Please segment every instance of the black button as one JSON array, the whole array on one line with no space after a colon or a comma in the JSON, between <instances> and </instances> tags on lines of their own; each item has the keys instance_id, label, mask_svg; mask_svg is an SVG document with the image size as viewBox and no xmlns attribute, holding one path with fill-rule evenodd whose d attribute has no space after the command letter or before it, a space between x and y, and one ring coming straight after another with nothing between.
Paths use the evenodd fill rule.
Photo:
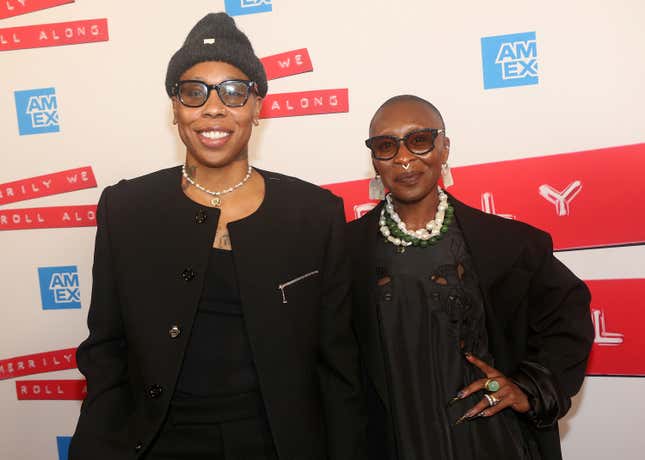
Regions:
<instances>
[{"instance_id":1,"label":"black button","mask_svg":"<svg viewBox=\"0 0 645 460\"><path fill-rule=\"evenodd\" d=\"M195 222L198 224L203 224L206 222L208 217L206 212L204 210L200 210L196 213L195 218Z\"/></svg>"},{"instance_id":2,"label":"black button","mask_svg":"<svg viewBox=\"0 0 645 460\"><path fill-rule=\"evenodd\" d=\"M143 444L140 442L138 442L135 446L135 452L139 452L143 447Z\"/></svg>"},{"instance_id":3,"label":"black button","mask_svg":"<svg viewBox=\"0 0 645 460\"><path fill-rule=\"evenodd\" d=\"M154 384L156 385L150 385L147 389L147 394L149 398L153 399L157 398L161 396L163 392L163 388L161 386Z\"/></svg>"},{"instance_id":4,"label":"black button","mask_svg":"<svg viewBox=\"0 0 645 460\"><path fill-rule=\"evenodd\" d=\"M196 274L190 267L185 269L181 272L181 277L184 281L188 282L194 279L196 275Z\"/></svg>"}]
</instances>

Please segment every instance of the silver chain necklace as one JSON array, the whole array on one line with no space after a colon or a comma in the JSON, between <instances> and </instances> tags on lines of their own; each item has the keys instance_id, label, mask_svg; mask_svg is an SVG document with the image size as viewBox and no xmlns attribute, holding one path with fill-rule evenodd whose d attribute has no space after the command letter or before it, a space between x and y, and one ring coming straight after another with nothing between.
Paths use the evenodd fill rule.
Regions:
<instances>
[{"instance_id":1,"label":"silver chain necklace","mask_svg":"<svg viewBox=\"0 0 645 460\"><path fill-rule=\"evenodd\" d=\"M219 208L221 205L221 200L220 196L230 193L244 185L250 178L252 174L252 167L249 163L245 177L238 183L226 189L219 191L212 191L204 187L195 181L187 174L186 169L185 163L182 167L182 174L188 183L205 193L206 193L214 197L210 201L213 206Z\"/></svg>"}]
</instances>

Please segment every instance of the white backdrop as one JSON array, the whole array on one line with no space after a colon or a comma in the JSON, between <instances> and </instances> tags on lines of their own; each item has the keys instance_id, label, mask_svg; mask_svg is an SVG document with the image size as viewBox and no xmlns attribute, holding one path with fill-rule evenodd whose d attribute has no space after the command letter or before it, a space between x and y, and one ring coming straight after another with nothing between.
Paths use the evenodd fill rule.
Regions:
<instances>
[{"instance_id":1,"label":"white backdrop","mask_svg":"<svg viewBox=\"0 0 645 460\"><path fill-rule=\"evenodd\" d=\"M263 120L252 141L252 164L323 184L367 178L372 170L364 144L371 115L384 99L399 93L415 93L432 101L443 113L451 143L451 165L457 166L640 143L645 140L645 130L640 107L645 101L645 37L642 31L645 3L639 0L504 1L321 1L273 0L273 12L236 17L237 25L248 34L259 57L307 47L315 71L269 82L269 93L332 88L349 88L349 113ZM194 23L208 12L224 10L224 1L161 2L149 0L136 2L79 0L71 4L0 20L0 28L107 17L110 39L100 43L0 52L0 184L82 166L92 166L99 187L11 204L15 208L96 203L103 186L181 162L183 151L171 123L170 105L163 86L168 61ZM89 303L94 227L0 232L2 333L0 337L0 359L74 347L86 336L85 320ZM641 459L645 445L639 428L645 425L645 378L589 377L561 427L565 459L608 458ZM56 437L72 435L80 405L78 401L17 401L14 381L0 379L0 459L56 459ZM536 31L539 63L539 85L484 90L482 80L481 37L528 31ZM583 279L645 278L645 246L564 252L557 255ZM19 136L13 91L49 87L56 88L60 117L60 133ZM81 292L82 309L42 310L36 267L77 265ZM77 370L68 370L29 378L68 379L81 378ZM606 210L598 209L599 221L607 218ZM643 209L643 197L631 197Z\"/></svg>"}]
</instances>

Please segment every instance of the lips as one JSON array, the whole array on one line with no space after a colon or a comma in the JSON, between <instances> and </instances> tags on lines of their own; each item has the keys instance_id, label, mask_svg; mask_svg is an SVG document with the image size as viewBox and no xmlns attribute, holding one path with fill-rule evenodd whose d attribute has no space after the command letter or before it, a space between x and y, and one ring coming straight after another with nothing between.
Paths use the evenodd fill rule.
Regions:
<instances>
[{"instance_id":1,"label":"lips","mask_svg":"<svg viewBox=\"0 0 645 460\"><path fill-rule=\"evenodd\" d=\"M410 171L408 172L402 173L395 176L395 182L408 185L412 185L417 183L422 174L421 172Z\"/></svg>"},{"instance_id":2,"label":"lips","mask_svg":"<svg viewBox=\"0 0 645 460\"><path fill-rule=\"evenodd\" d=\"M221 128L208 128L197 130L197 134L200 141L205 147L213 148L222 146L228 142L232 135L232 131L227 129Z\"/></svg>"}]
</instances>

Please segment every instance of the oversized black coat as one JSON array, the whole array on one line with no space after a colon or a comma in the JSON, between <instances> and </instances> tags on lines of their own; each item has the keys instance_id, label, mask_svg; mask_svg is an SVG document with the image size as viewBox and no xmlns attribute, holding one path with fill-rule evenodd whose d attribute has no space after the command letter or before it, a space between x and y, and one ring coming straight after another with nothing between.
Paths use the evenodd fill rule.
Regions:
<instances>
[{"instance_id":1,"label":"oversized black coat","mask_svg":"<svg viewBox=\"0 0 645 460\"><path fill-rule=\"evenodd\" d=\"M88 316L89 337L77 348L78 369L87 377L88 391L70 447L69 460L109 460L134 459L144 455L162 425L172 397L204 283L204 277L220 211L202 206L187 198L181 189L181 169L177 166L106 188L99 202L91 303ZM324 190L300 180L260 170L266 185L265 199L258 210L246 219L228 224L246 327L274 442L281 460L354 460L364 458L364 436L356 340L350 326L349 265L345 250L344 223L341 200Z\"/></svg>"},{"instance_id":2,"label":"oversized black coat","mask_svg":"<svg viewBox=\"0 0 645 460\"><path fill-rule=\"evenodd\" d=\"M583 381L588 356L593 340L593 330L589 308L590 296L586 285L553 256L552 241L548 234L526 224L487 214L466 205L451 197L457 221L461 229L479 279L483 296L490 351L495 361L495 367L507 376L516 377L519 382L537 383L546 406L536 419L527 423L529 433L534 436L544 460L561 459L561 454L557 420L570 408L570 399L579 389ZM388 452L396 451L396 442L390 414L387 369L382 349L375 296L377 281L375 258L381 204L360 219L349 224L348 237L352 262L354 311L354 318L361 353L368 406L368 443L370 460L392 458Z\"/></svg>"}]
</instances>

